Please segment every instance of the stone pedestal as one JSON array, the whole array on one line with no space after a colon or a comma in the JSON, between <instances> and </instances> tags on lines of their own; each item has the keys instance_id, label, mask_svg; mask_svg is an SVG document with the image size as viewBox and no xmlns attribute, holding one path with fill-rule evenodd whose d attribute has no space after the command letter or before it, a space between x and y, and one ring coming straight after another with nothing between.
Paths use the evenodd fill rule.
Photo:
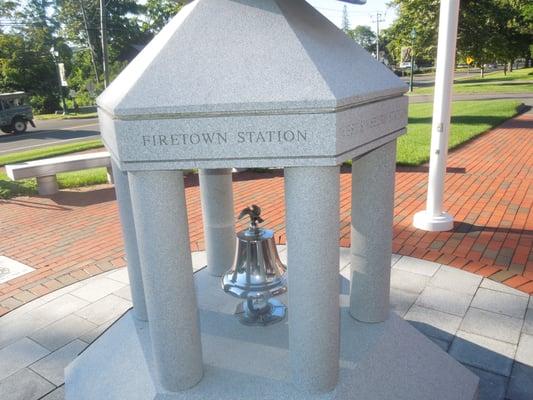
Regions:
<instances>
[{"instance_id":1,"label":"stone pedestal","mask_svg":"<svg viewBox=\"0 0 533 400\"><path fill-rule=\"evenodd\" d=\"M266 327L243 327L232 314L239 301L219 291L219 278L213 277L204 269L195 274L195 284L197 292L204 359L204 377L197 385L188 390L170 393L162 388L153 377L154 366L148 324L133 320L129 312L90 346L66 369L66 400L247 400L254 399L277 400L429 400L473 400L477 398L477 376L457 362L414 328L394 313L384 322L371 324L358 322L348 314L348 294L340 295L340 303L345 305L335 312L340 318L340 347L339 378L335 390L326 393L312 394L298 389L291 381L291 358L289 348L289 328L287 322ZM350 283L344 282L342 286L348 287ZM281 300L288 301L284 295Z\"/></svg>"},{"instance_id":2,"label":"stone pedestal","mask_svg":"<svg viewBox=\"0 0 533 400\"><path fill-rule=\"evenodd\" d=\"M44 196L56 194L59 190L56 175L51 175L49 176L42 176L36 178L37 182L38 190L39 195L44 195Z\"/></svg>"}]
</instances>

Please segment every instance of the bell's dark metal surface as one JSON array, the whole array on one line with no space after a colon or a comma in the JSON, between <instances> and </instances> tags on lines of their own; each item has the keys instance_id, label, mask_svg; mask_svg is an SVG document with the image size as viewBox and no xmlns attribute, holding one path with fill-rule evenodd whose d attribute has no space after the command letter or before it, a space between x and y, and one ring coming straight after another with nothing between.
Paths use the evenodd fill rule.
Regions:
<instances>
[{"instance_id":1,"label":"bell's dark metal surface","mask_svg":"<svg viewBox=\"0 0 533 400\"><path fill-rule=\"evenodd\" d=\"M238 218L240 219L246 216L250 217L250 226L237 234L237 248L235 261L233 267L223 276L222 285L224 291L238 298L247 299L237 306L236 314L242 323L248 325L268 325L282 320L286 313L286 306L272 297L286 292L286 267L280 260L275 244L273 231L257 226L264 221L260 216L261 210L258 206L253 205L242 210Z\"/></svg>"}]
</instances>

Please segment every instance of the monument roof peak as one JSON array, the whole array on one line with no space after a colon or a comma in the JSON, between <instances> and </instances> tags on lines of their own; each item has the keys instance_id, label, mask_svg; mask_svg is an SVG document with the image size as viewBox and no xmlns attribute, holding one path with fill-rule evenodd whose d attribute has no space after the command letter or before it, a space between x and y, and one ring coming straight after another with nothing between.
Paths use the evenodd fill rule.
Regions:
<instances>
[{"instance_id":1,"label":"monument roof peak","mask_svg":"<svg viewBox=\"0 0 533 400\"><path fill-rule=\"evenodd\" d=\"M406 85L389 70L343 33L303 0L197 0L186 5L125 69L98 99L98 105L106 112L119 119L169 118L202 114L208 115L317 112L334 111L383 98L398 96L406 91Z\"/></svg>"}]
</instances>

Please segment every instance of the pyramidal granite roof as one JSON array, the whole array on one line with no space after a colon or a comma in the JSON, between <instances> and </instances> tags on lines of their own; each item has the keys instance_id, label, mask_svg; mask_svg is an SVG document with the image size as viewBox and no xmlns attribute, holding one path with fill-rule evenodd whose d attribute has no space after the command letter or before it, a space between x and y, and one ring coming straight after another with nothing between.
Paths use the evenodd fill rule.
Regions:
<instances>
[{"instance_id":1,"label":"pyramidal granite roof","mask_svg":"<svg viewBox=\"0 0 533 400\"><path fill-rule=\"evenodd\" d=\"M118 119L190 116L198 114L214 115L331 112L386 98L399 96L406 91L406 85L390 71L303 0L196 0L186 5L125 69L98 99L98 106L105 112Z\"/></svg>"}]
</instances>

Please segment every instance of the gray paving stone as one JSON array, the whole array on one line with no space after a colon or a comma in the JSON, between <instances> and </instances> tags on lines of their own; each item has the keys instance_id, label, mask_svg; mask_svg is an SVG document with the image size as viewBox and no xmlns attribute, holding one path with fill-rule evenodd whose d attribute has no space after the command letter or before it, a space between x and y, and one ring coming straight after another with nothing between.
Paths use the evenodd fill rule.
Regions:
<instances>
[{"instance_id":1,"label":"gray paving stone","mask_svg":"<svg viewBox=\"0 0 533 400\"><path fill-rule=\"evenodd\" d=\"M131 308L131 302L128 301L120 297L111 294L95 302L76 312L77 315L88 320L93 323L98 325L122 315L127 309Z\"/></svg>"},{"instance_id":2,"label":"gray paving stone","mask_svg":"<svg viewBox=\"0 0 533 400\"><path fill-rule=\"evenodd\" d=\"M110 320L85 333L78 338L88 344L90 344L99 336L110 326L115 322L115 318Z\"/></svg>"},{"instance_id":3,"label":"gray paving stone","mask_svg":"<svg viewBox=\"0 0 533 400\"><path fill-rule=\"evenodd\" d=\"M404 316L415 302L418 295L415 293L407 292L399 289L391 288L390 297L391 308L395 312L402 317Z\"/></svg>"},{"instance_id":4,"label":"gray paving stone","mask_svg":"<svg viewBox=\"0 0 533 400\"><path fill-rule=\"evenodd\" d=\"M33 308L29 311L22 314L17 318L10 320L6 322L0 318L0 349L26 336L30 335L34 332L52 323L89 304L87 301L78 298L69 294L65 294L43 304L41 302L38 307Z\"/></svg>"},{"instance_id":5,"label":"gray paving stone","mask_svg":"<svg viewBox=\"0 0 533 400\"><path fill-rule=\"evenodd\" d=\"M64 369L87 345L86 343L80 340L76 339L65 346L59 349L40 360L30 366L30 369L37 373L49 381L58 386L64 383Z\"/></svg>"},{"instance_id":6,"label":"gray paving stone","mask_svg":"<svg viewBox=\"0 0 533 400\"><path fill-rule=\"evenodd\" d=\"M454 292L436 287L427 286L418 298L416 304L420 306L460 316L460 317L464 316L472 300L472 295Z\"/></svg>"},{"instance_id":7,"label":"gray paving stone","mask_svg":"<svg viewBox=\"0 0 533 400\"><path fill-rule=\"evenodd\" d=\"M132 300L131 290L129 285L128 285L114 292L113 293L113 294L126 300L131 302Z\"/></svg>"},{"instance_id":8,"label":"gray paving stone","mask_svg":"<svg viewBox=\"0 0 533 400\"><path fill-rule=\"evenodd\" d=\"M462 270L447 266L442 266L436 273L429 283L429 285L449 290L454 292L472 295L475 293L481 282L482 277Z\"/></svg>"},{"instance_id":9,"label":"gray paving stone","mask_svg":"<svg viewBox=\"0 0 533 400\"><path fill-rule=\"evenodd\" d=\"M467 369L468 368L480 378L479 389L479 395L477 400L503 400L506 392L508 380L506 377L488 372L477 368L466 365Z\"/></svg>"},{"instance_id":10,"label":"gray paving stone","mask_svg":"<svg viewBox=\"0 0 533 400\"><path fill-rule=\"evenodd\" d=\"M520 338L516 355L516 361L533 368L533 336L523 333ZM533 392L532 395L533 397Z\"/></svg>"},{"instance_id":11,"label":"gray paving stone","mask_svg":"<svg viewBox=\"0 0 533 400\"><path fill-rule=\"evenodd\" d=\"M393 268L391 271L391 287L393 288L418 294L422 292L429 282L430 278L427 276L402 270L401 269Z\"/></svg>"},{"instance_id":12,"label":"gray paving stone","mask_svg":"<svg viewBox=\"0 0 533 400\"><path fill-rule=\"evenodd\" d=\"M87 301L92 302L96 301L123 287L124 283L104 277L91 281L86 285L70 293L73 295Z\"/></svg>"},{"instance_id":13,"label":"gray paving stone","mask_svg":"<svg viewBox=\"0 0 533 400\"><path fill-rule=\"evenodd\" d=\"M510 400L531 400L533 397L533 368L529 366L516 362L515 363L512 372L509 384L507 393L506 398Z\"/></svg>"},{"instance_id":14,"label":"gray paving stone","mask_svg":"<svg viewBox=\"0 0 533 400\"><path fill-rule=\"evenodd\" d=\"M65 294L54 299L31 311L27 315L33 318L41 318L48 322L47 325L60 319L86 306L89 302L69 294Z\"/></svg>"},{"instance_id":15,"label":"gray paving stone","mask_svg":"<svg viewBox=\"0 0 533 400\"><path fill-rule=\"evenodd\" d=\"M515 289L503 284L487 278L484 278L481 283L480 287L487 289L515 295L518 296L524 297L527 299L529 296L525 293L516 289Z\"/></svg>"},{"instance_id":16,"label":"gray paving stone","mask_svg":"<svg viewBox=\"0 0 533 400\"><path fill-rule=\"evenodd\" d=\"M428 336L432 336L445 341L451 342L461 323L461 318L457 316L415 305L413 305L404 318L410 322L418 330Z\"/></svg>"},{"instance_id":17,"label":"gray paving stone","mask_svg":"<svg viewBox=\"0 0 533 400\"><path fill-rule=\"evenodd\" d=\"M18 341L0 350L0 380L4 379L16 372L24 368L49 354L51 352L28 338L23 338Z\"/></svg>"},{"instance_id":18,"label":"gray paving stone","mask_svg":"<svg viewBox=\"0 0 533 400\"><path fill-rule=\"evenodd\" d=\"M492 289L479 288L472 302L472 307L503 314L523 319L524 317L527 307L528 299L524 297L502 292L491 290Z\"/></svg>"},{"instance_id":19,"label":"gray paving stone","mask_svg":"<svg viewBox=\"0 0 533 400\"><path fill-rule=\"evenodd\" d=\"M5 400L36 400L50 392L56 387L34 372L26 368L25 368L0 381L0 399Z\"/></svg>"},{"instance_id":20,"label":"gray paving stone","mask_svg":"<svg viewBox=\"0 0 533 400\"><path fill-rule=\"evenodd\" d=\"M468 332L514 344L518 344L518 341L522 324L522 320L520 319L475 308L470 308L465 316L461 325L461 330Z\"/></svg>"},{"instance_id":21,"label":"gray paving stone","mask_svg":"<svg viewBox=\"0 0 533 400\"><path fill-rule=\"evenodd\" d=\"M517 345L512 344L496 340L466 332L459 331L452 343L450 349L449 354L457 360L462 363L501 375L506 376L510 376Z\"/></svg>"},{"instance_id":22,"label":"gray paving stone","mask_svg":"<svg viewBox=\"0 0 533 400\"><path fill-rule=\"evenodd\" d=\"M42 318L36 317L34 318L27 315L21 315L20 317L14 320L10 320L8 323L0 324L0 349L1 349L27 336L33 332L45 326L49 323Z\"/></svg>"},{"instance_id":23,"label":"gray paving stone","mask_svg":"<svg viewBox=\"0 0 533 400\"><path fill-rule=\"evenodd\" d=\"M70 315L47 326L37 331L30 335L30 338L49 350L54 351L70 342L86 332L91 330L97 327L97 325L90 322L85 319L75 315Z\"/></svg>"},{"instance_id":24,"label":"gray paving stone","mask_svg":"<svg viewBox=\"0 0 533 400\"><path fill-rule=\"evenodd\" d=\"M533 334L533 309L528 308L526 314L524 322L523 331L530 334Z\"/></svg>"},{"instance_id":25,"label":"gray paving stone","mask_svg":"<svg viewBox=\"0 0 533 400\"><path fill-rule=\"evenodd\" d=\"M0 330L5 325L10 323L23 317L30 311L36 308L41 306L50 300L44 300L48 296L43 296L32 301L11 311L5 315L0 318Z\"/></svg>"},{"instance_id":26,"label":"gray paving stone","mask_svg":"<svg viewBox=\"0 0 533 400\"><path fill-rule=\"evenodd\" d=\"M404 256L394 264L393 268L402 270L413 273L424 275L431 277L439 270L440 264L407 256Z\"/></svg>"},{"instance_id":27,"label":"gray paving stone","mask_svg":"<svg viewBox=\"0 0 533 400\"><path fill-rule=\"evenodd\" d=\"M125 267L114 270L109 272L105 277L125 284L129 284L129 279L128 272L126 267Z\"/></svg>"},{"instance_id":28,"label":"gray paving stone","mask_svg":"<svg viewBox=\"0 0 533 400\"><path fill-rule=\"evenodd\" d=\"M65 398L65 393L64 386L60 386L52 392L50 393L46 396L39 400L64 400Z\"/></svg>"}]
</instances>

